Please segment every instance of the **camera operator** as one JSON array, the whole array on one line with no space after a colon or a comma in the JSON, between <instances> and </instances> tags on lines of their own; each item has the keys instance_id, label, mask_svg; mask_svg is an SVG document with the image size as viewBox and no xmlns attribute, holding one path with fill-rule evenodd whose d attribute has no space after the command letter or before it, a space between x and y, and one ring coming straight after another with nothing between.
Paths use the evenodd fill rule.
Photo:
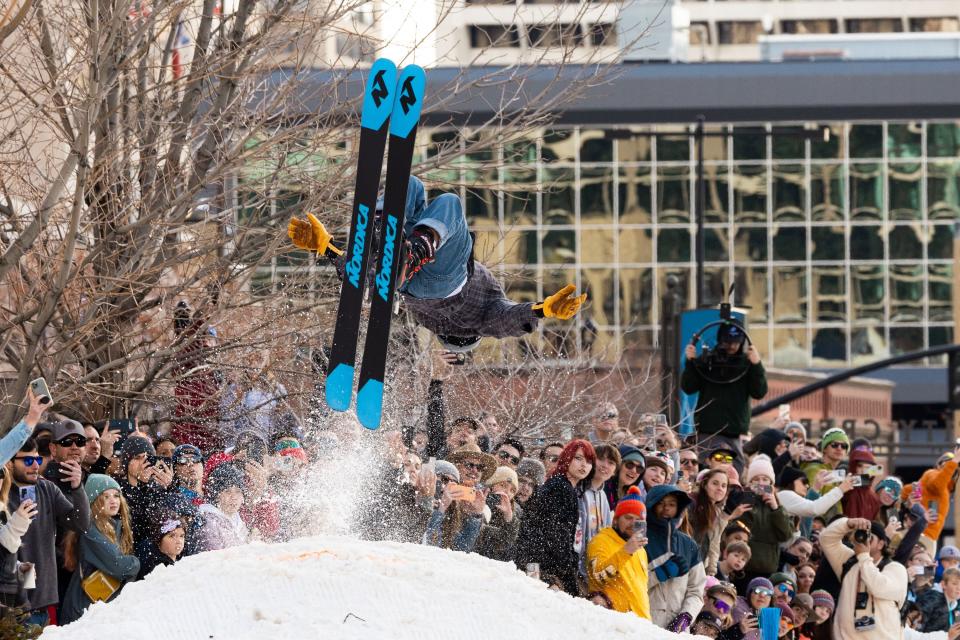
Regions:
<instances>
[{"instance_id":1,"label":"camera operator","mask_svg":"<svg viewBox=\"0 0 960 640\"><path fill-rule=\"evenodd\" d=\"M687 361L682 374L680 385L683 391L688 394L699 393L695 415L698 446L712 448L722 443L731 446L744 459L739 436L749 434L750 412L750 399L761 399L767 394L767 380L759 353L753 343L744 348L746 336L742 328L732 323L721 326L717 332L716 357L724 359L729 366L747 368L746 374L738 380L721 384L706 380L701 374L694 361L698 358L695 345L691 344L686 347L685 354Z\"/></svg>"},{"instance_id":2,"label":"camera operator","mask_svg":"<svg viewBox=\"0 0 960 640\"><path fill-rule=\"evenodd\" d=\"M903 639L903 629L900 620L900 609L906 597L908 581L906 567L889 559L888 538L883 526L865 519L839 518L821 533L820 542L823 553L841 582L840 594L837 601L833 625L833 640L854 640ZM844 536L853 533L852 549L843 543Z\"/></svg>"}]
</instances>

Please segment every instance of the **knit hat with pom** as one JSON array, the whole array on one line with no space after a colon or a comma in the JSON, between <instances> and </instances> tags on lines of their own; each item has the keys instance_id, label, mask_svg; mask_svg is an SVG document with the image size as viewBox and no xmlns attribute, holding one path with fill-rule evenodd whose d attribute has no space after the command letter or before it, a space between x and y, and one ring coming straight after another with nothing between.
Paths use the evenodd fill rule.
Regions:
<instances>
[{"instance_id":1,"label":"knit hat with pom","mask_svg":"<svg viewBox=\"0 0 960 640\"><path fill-rule=\"evenodd\" d=\"M646 513L646 508L640 490L635 486L631 486L625 496L619 500L615 509L615 518L625 514L631 514L640 517L645 517Z\"/></svg>"}]
</instances>

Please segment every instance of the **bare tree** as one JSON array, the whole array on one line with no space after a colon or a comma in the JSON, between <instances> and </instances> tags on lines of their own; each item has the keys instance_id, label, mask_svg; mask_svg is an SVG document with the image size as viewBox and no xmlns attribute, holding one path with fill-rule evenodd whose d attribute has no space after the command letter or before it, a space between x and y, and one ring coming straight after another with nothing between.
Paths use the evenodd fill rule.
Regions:
<instances>
[{"instance_id":1,"label":"bare tree","mask_svg":"<svg viewBox=\"0 0 960 640\"><path fill-rule=\"evenodd\" d=\"M59 411L86 421L125 414L134 405L157 406L156 416L169 416L183 386L211 376L210 402L216 402L224 380L248 372L269 374L287 386L294 405L312 393L319 364L310 355L328 340L338 284L333 273L286 243L286 220L306 210L321 211L335 230L345 225L351 202L357 135L357 74L383 45L372 38L343 58L332 44L340 33L364 39L353 18L364 2L206 1L202 3L90 0L53 4L38 0L21 0L0 23L0 76L7 91L0 110L0 367L6 388L0 424L9 427L30 378L42 375L52 384ZM499 97L491 116L471 125L484 134L470 137L469 153L499 147L551 122L569 102L609 80L611 53L585 54L564 37L548 50L557 73L532 96L526 78L537 66L511 66L488 74L464 72L428 100L428 110L453 112L460 96L481 90ZM419 174L456 167L463 150L439 146L414 169ZM175 330L176 308L182 300L188 309ZM510 158L494 158L480 167L496 167ZM438 34L451 5L440 8ZM575 59L581 72L561 73ZM303 104L322 103L322 110L304 111ZM314 66L328 69L317 82Z\"/></svg>"}]
</instances>

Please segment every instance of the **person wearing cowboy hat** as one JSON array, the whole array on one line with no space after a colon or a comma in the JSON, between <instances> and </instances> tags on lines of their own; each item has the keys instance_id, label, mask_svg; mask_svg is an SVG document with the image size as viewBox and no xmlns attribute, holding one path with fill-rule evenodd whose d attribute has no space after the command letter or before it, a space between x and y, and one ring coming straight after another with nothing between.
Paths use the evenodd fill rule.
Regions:
<instances>
[{"instance_id":1,"label":"person wearing cowboy hat","mask_svg":"<svg viewBox=\"0 0 960 640\"><path fill-rule=\"evenodd\" d=\"M459 483L449 482L444 485L439 500L430 517L423 540L424 544L468 552L473 550L487 513L486 498L489 490L477 485L489 480L497 468L495 459L481 450L475 443L467 443L447 456L447 461L456 466L460 479Z\"/></svg>"}]
</instances>

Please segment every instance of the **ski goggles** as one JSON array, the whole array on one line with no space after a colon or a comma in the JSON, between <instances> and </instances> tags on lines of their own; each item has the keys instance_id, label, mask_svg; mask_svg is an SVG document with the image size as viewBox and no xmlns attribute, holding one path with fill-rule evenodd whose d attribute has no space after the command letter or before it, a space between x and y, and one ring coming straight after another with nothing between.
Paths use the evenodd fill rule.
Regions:
<instances>
[{"instance_id":1,"label":"ski goggles","mask_svg":"<svg viewBox=\"0 0 960 640\"><path fill-rule=\"evenodd\" d=\"M710 460L717 462L729 464L734 461L734 457L732 454L717 452L710 455Z\"/></svg>"},{"instance_id":2,"label":"ski goggles","mask_svg":"<svg viewBox=\"0 0 960 640\"><path fill-rule=\"evenodd\" d=\"M753 593L757 595L761 595L769 597L773 597L773 591L764 587L758 587L753 590Z\"/></svg>"},{"instance_id":3,"label":"ski goggles","mask_svg":"<svg viewBox=\"0 0 960 640\"><path fill-rule=\"evenodd\" d=\"M711 597L714 607L720 614L727 615L731 610L731 606L726 602L715 597Z\"/></svg>"}]
</instances>

